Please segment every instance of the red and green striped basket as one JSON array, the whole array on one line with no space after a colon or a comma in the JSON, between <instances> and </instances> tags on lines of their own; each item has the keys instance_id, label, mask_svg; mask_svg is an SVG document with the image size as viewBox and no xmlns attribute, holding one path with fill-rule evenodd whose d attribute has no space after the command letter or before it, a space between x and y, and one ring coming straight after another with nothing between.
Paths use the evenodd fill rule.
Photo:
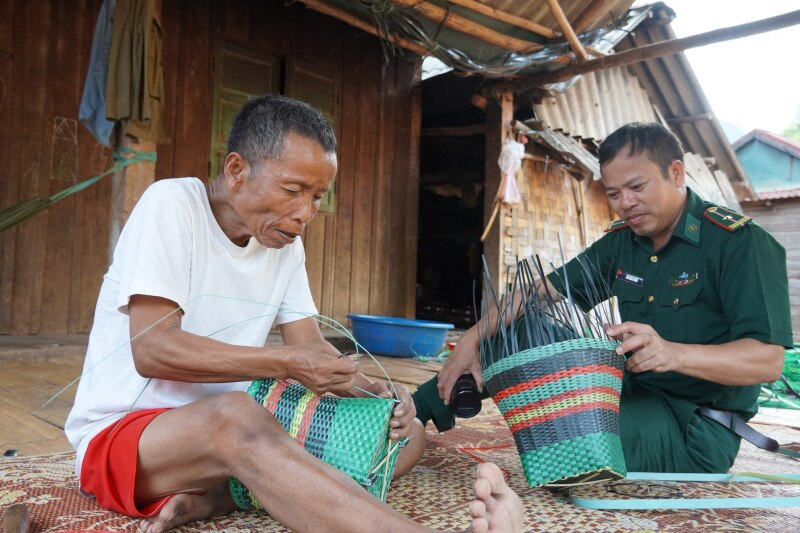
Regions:
<instances>
[{"instance_id":1,"label":"red and green striped basket","mask_svg":"<svg viewBox=\"0 0 800 533\"><path fill-rule=\"evenodd\" d=\"M389 425L394 405L393 400L382 398L345 398L327 395L319 397L294 380L267 380L253 381L247 392L270 412L295 441L316 457L343 471L376 497L385 500L401 445L389 441ZM265 509L237 478L231 478L229 484L232 496L237 506L242 509Z\"/></svg>"},{"instance_id":2,"label":"red and green striped basket","mask_svg":"<svg viewBox=\"0 0 800 533\"><path fill-rule=\"evenodd\" d=\"M627 473L621 444L618 418L624 359L615 352L616 343L608 340L586 338L565 341L522 351L499 360L484 370L485 385L502 413L514 437L527 481L532 486L566 486L624 477Z\"/></svg>"}]
</instances>

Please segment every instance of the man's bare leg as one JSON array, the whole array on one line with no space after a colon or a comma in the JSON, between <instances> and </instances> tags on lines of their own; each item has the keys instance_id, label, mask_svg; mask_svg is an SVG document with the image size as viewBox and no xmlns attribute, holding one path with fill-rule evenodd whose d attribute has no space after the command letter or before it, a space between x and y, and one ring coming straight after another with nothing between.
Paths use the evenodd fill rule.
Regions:
<instances>
[{"instance_id":1,"label":"man's bare leg","mask_svg":"<svg viewBox=\"0 0 800 533\"><path fill-rule=\"evenodd\" d=\"M239 478L277 521L294 530L344 532L374 531L374 524L380 524L388 531L408 532L430 531L377 500L345 474L309 454L294 442L271 415L244 393L231 393L207 399L167 412L155 418L142 434L139 445L139 466L136 483L136 500L144 504L169 494L205 491L219 487L230 475ZM162 511L158 518L147 523L148 533L159 533L183 523L209 517L225 509L225 504L210 504L213 492L202 496L179 494ZM477 495L477 499L485 502L485 516L478 514L477 520L486 520L490 527L484 531L501 531L492 524L504 516L522 516L521 502L510 497L501 476L499 483L486 473L483 477L489 485L488 494ZM204 517L197 509L212 513Z\"/></svg>"},{"instance_id":2,"label":"man's bare leg","mask_svg":"<svg viewBox=\"0 0 800 533\"><path fill-rule=\"evenodd\" d=\"M406 446L401 449L396 463L393 478L394 480L410 472L419 461L425 450L425 430L423 425L418 419L414 418L411 423L412 429L410 438Z\"/></svg>"}]
</instances>

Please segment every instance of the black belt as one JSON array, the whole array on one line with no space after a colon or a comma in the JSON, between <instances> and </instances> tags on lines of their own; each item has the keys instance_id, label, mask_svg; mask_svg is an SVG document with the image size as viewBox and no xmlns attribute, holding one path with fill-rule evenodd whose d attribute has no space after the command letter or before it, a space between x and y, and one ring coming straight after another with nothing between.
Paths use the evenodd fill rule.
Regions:
<instances>
[{"instance_id":1,"label":"black belt","mask_svg":"<svg viewBox=\"0 0 800 533\"><path fill-rule=\"evenodd\" d=\"M722 425L736 434L759 448L796 458L800 458L800 454L791 450L785 448L781 448L779 444L776 440L766 436L747 424L742 418L737 415L727 411L716 410L705 406L700 406L699 409L702 415Z\"/></svg>"}]
</instances>

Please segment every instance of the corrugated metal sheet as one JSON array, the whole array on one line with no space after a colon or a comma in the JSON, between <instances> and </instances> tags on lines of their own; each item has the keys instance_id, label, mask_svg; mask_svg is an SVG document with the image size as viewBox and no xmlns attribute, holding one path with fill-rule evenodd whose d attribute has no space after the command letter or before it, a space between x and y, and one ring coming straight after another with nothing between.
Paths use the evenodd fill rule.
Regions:
<instances>
[{"instance_id":1,"label":"corrugated metal sheet","mask_svg":"<svg viewBox=\"0 0 800 533\"><path fill-rule=\"evenodd\" d=\"M605 137L623 124L634 121L656 121L657 117L652 107L647 93L635 78L624 68L616 68L585 74L572 86L566 92L543 98L540 103L534 105L535 115L549 127L563 132L568 135L588 140L602 141Z\"/></svg>"},{"instance_id":2,"label":"corrugated metal sheet","mask_svg":"<svg viewBox=\"0 0 800 533\"><path fill-rule=\"evenodd\" d=\"M687 151L713 157L719 169L725 173L743 197L752 192L750 184L736 157L735 153L721 128L684 53L668 56L631 65L630 70L635 74L670 127L679 137ZM617 45L617 52L675 38L675 34L669 23L674 14L668 7L660 4L653 7L653 16L642 24L631 34Z\"/></svg>"},{"instance_id":3,"label":"corrugated metal sheet","mask_svg":"<svg viewBox=\"0 0 800 533\"><path fill-rule=\"evenodd\" d=\"M548 128L536 131L526 132L524 133L533 138L542 142L546 145L572 160L585 172L595 180L600 179L600 167L597 158L578 141L573 138Z\"/></svg>"}]
</instances>

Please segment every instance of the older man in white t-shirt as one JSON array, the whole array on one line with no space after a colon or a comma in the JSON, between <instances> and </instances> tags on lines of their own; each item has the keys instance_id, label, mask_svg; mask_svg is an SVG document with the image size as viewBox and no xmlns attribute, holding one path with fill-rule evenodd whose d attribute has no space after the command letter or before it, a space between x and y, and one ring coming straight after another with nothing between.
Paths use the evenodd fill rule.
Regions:
<instances>
[{"instance_id":1,"label":"older man in white t-shirt","mask_svg":"<svg viewBox=\"0 0 800 533\"><path fill-rule=\"evenodd\" d=\"M65 430L77 453L76 470L83 490L94 495L102 506L143 520L142 528L149 533L160 533L178 525L234 511L226 480L236 476L277 520L296 531L373 531L375 524L385 525L387 531L426 531L418 524L390 509L342 473L298 447L275 419L244 391L251 379L293 378L318 394L359 395L358 388L378 395L388 392L385 384L371 382L325 340L312 317L317 312L309 290L302 243L298 237L316 213L322 196L331 188L337 167L335 135L323 115L308 105L285 97L267 96L247 101L234 122L222 173L207 186L195 178L163 180L151 186L140 199L122 233L100 291L82 379ZM471 507L474 531L519 531L522 517L521 503L492 464L478 472L476 499ZM403 388L391 424L391 439L413 437L398 459L398 473L411 469L424 450L424 432L407 391ZM279 326L285 346L264 347L272 324Z\"/></svg>"}]
</instances>

